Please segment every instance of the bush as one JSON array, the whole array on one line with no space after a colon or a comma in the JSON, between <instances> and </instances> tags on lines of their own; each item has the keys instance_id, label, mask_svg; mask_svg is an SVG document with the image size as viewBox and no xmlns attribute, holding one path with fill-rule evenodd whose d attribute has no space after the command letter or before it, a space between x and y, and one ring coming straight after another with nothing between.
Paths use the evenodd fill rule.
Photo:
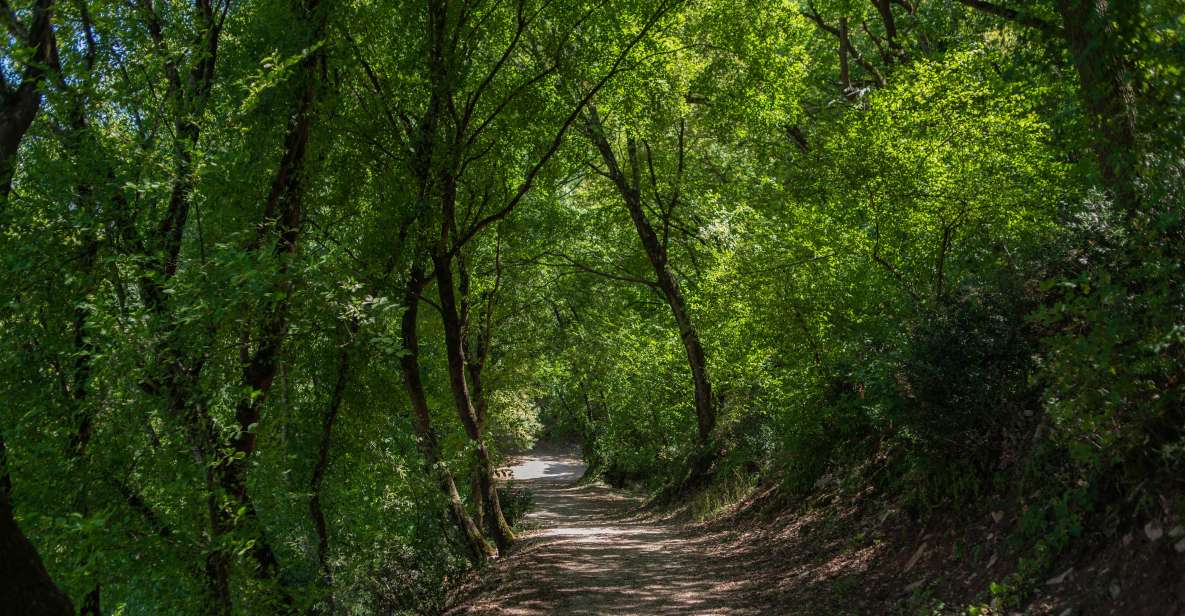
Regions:
<instances>
[{"instance_id":1,"label":"bush","mask_svg":"<svg viewBox=\"0 0 1185 616\"><path fill-rule=\"evenodd\" d=\"M966 454L980 452L989 446L993 436L1021 411L1035 405L1036 399L1028 378L1033 366L1031 357L1036 348L1035 338L1026 328L1024 316L1026 307L1021 299L1008 293L968 289L959 298L939 304L916 322L901 353L900 371L894 374L896 394L892 415L902 430L907 430L921 448L940 454Z\"/></svg>"}]
</instances>

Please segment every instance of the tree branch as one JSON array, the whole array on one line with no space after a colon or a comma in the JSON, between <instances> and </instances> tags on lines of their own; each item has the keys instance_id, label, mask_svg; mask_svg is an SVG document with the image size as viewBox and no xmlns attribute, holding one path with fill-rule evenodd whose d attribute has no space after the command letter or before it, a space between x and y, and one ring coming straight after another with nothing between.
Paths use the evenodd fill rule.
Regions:
<instances>
[{"instance_id":1,"label":"tree branch","mask_svg":"<svg viewBox=\"0 0 1185 616\"><path fill-rule=\"evenodd\" d=\"M655 290L659 290L657 282L634 276L615 274L601 270L580 262L569 256L561 253L548 251L534 257L512 262L513 265L534 265L548 267L570 267L578 271L612 280L644 285ZM542 258L547 256L562 259L564 263L545 262Z\"/></svg>"},{"instance_id":2,"label":"tree branch","mask_svg":"<svg viewBox=\"0 0 1185 616\"><path fill-rule=\"evenodd\" d=\"M580 100L564 121L544 153L529 170L521 184L504 206L496 212L478 221L463 234L458 237L448 256L451 258L459 249L485 227L508 216L531 189L539 173L557 152L569 130L596 94L615 76L622 70L622 64L634 49L666 13L684 0L670 0L665 2L654 12L641 29L618 55L609 69Z\"/></svg>"},{"instance_id":3,"label":"tree branch","mask_svg":"<svg viewBox=\"0 0 1185 616\"><path fill-rule=\"evenodd\" d=\"M984 13L1015 22L1020 25L1038 30L1049 36L1060 37L1062 33L1060 26L1054 23L1005 7L982 0L957 0L963 5Z\"/></svg>"}]
</instances>

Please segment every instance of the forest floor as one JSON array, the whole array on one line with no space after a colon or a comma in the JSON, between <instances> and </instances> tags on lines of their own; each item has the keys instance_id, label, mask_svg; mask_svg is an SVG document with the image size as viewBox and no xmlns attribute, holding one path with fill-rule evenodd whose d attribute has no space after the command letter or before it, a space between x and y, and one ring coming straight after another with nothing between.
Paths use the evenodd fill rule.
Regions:
<instances>
[{"instance_id":1,"label":"forest floor","mask_svg":"<svg viewBox=\"0 0 1185 616\"><path fill-rule=\"evenodd\" d=\"M823 489L802 503L786 504L775 489L757 490L748 498L710 521L693 523L677 512L658 513L644 509L645 495L614 489L596 481L581 481L585 469L577 453L539 449L514 461L512 487L532 491L534 504L521 523L520 541L509 554L478 571L451 593L451 615L531 616L549 614L725 615L776 614L960 614L967 605L993 603L987 586L1014 571L1016 560L1006 538L1016 513L988 509L915 524L889 499ZM1157 541L1133 532L1056 564L1048 580L1039 579L1023 613L1054 615L1152 614L1185 616L1185 560L1170 541ZM1000 607L987 613L1018 614L1022 611Z\"/></svg>"}]
</instances>

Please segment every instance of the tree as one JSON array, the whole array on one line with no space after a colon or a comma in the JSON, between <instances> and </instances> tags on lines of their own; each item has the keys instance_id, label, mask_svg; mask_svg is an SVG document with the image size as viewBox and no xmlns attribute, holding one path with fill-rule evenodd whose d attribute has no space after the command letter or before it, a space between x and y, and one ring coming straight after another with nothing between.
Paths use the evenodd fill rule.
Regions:
<instances>
[{"instance_id":1,"label":"tree","mask_svg":"<svg viewBox=\"0 0 1185 616\"><path fill-rule=\"evenodd\" d=\"M52 0L37 0L33 5L28 23L23 23L8 5L4 5L4 25L15 46L6 51L20 53L12 58L18 64L12 68L19 73L19 81L13 85L6 74L0 84L0 200L7 200L12 190L12 182L19 147L40 109L42 98L42 84L57 62L56 42L52 22L54 4Z\"/></svg>"},{"instance_id":2,"label":"tree","mask_svg":"<svg viewBox=\"0 0 1185 616\"><path fill-rule=\"evenodd\" d=\"M0 437L0 511L0 544L6 556L1 570L4 582L0 589L8 601L9 609L18 610L22 613L48 616L52 615L73 614L73 608L69 599L50 578L35 548L23 534L14 519L12 503L12 482L8 472L6 450Z\"/></svg>"}]
</instances>

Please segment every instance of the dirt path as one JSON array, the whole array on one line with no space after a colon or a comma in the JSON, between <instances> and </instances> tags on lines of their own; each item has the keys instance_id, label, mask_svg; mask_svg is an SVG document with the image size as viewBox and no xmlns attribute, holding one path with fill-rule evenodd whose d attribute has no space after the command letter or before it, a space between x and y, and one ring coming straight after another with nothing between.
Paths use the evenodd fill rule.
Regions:
<instances>
[{"instance_id":1,"label":"dirt path","mask_svg":"<svg viewBox=\"0 0 1185 616\"><path fill-rule=\"evenodd\" d=\"M912 523L892 499L876 499L822 489L806 502L780 503L762 515L763 498L777 495L774 488L755 493L737 512L700 525L679 525L638 512L641 499L600 484L575 484L585 469L575 455L536 451L512 467L515 484L532 489L536 505L523 524L529 529L510 553L476 574L454 594L452 614L536 616L548 615L747 615L774 614L790 616L942 613L964 613L959 606L991 602L987 584L1011 574L1004 526L985 511L970 517L962 513ZM1024 613L1100 615L1127 614L1185 616L1185 581L1180 554L1164 542L1145 540L1139 528L1129 540L1114 539L1108 549L1057 565L1052 572L1073 572L1064 582L1039 584L1034 602Z\"/></svg>"},{"instance_id":2,"label":"dirt path","mask_svg":"<svg viewBox=\"0 0 1185 616\"><path fill-rule=\"evenodd\" d=\"M769 613L749 603L760 594L753 580L726 558L711 551L718 539L691 531L679 525L650 519L637 513L641 500L601 484L576 484L585 468L575 454L533 453L511 468L516 486L525 486L534 492L534 507L523 524L529 530L511 553L481 573L480 581L462 590L460 605L449 614L532 615L554 614L741 615Z\"/></svg>"}]
</instances>

